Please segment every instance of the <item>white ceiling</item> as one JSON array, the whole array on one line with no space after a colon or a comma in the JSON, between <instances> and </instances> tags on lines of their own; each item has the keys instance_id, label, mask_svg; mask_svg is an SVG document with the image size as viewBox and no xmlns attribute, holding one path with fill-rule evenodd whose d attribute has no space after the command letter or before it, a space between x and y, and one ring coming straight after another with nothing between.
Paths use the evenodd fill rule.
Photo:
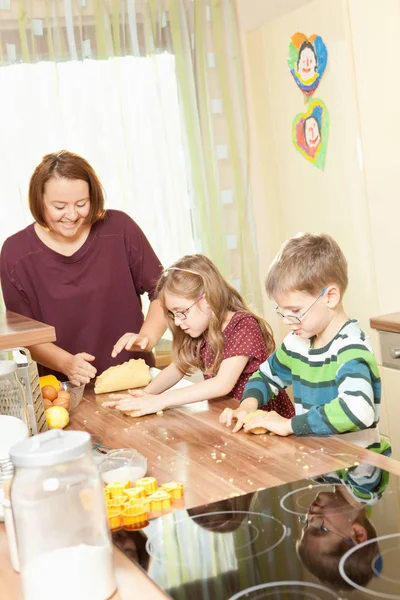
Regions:
<instances>
[{"instance_id":1,"label":"white ceiling","mask_svg":"<svg viewBox=\"0 0 400 600\"><path fill-rule=\"evenodd\" d=\"M237 6L240 29L244 32L262 26L265 22L273 20L296 9L314 0L235 0Z\"/></svg>"}]
</instances>

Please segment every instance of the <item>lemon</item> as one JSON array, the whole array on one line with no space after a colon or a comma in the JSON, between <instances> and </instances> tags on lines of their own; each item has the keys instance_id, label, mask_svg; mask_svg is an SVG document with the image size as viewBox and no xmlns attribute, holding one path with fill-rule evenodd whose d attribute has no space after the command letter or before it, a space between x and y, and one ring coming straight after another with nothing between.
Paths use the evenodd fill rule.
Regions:
<instances>
[{"instance_id":1,"label":"lemon","mask_svg":"<svg viewBox=\"0 0 400 600\"><path fill-rule=\"evenodd\" d=\"M45 411L46 421L49 428L64 428L68 424L69 420L69 413L64 407L60 406L51 406Z\"/></svg>"},{"instance_id":2,"label":"lemon","mask_svg":"<svg viewBox=\"0 0 400 600\"><path fill-rule=\"evenodd\" d=\"M47 375L39 378L40 386L41 389L46 386L49 385L55 388L57 391L61 389L61 384L54 375Z\"/></svg>"}]
</instances>

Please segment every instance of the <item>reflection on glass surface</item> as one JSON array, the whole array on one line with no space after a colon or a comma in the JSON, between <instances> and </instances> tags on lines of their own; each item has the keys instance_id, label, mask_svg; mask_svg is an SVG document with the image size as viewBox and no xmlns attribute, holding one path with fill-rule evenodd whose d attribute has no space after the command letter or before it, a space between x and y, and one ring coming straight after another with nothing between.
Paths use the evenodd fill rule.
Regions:
<instances>
[{"instance_id":1,"label":"reflection on glass surface","mask_svg":"<svg viewBox=\"0 0 400 600\"><path fill-rule=\"evenodd\" d=\"M175 600L206 600L239 598L298 599L321 597L357 600L363 598L400 598L400 572L398 567L400 560L400 504L399 499L400 479L370 465L363 464L324 475L315 479L308 479L187 510L182 510L151 520L148 526L139 532L118 532L113 535L114 541L131 559L140 564L155 582Z\"/></svg>"}]
</instances>

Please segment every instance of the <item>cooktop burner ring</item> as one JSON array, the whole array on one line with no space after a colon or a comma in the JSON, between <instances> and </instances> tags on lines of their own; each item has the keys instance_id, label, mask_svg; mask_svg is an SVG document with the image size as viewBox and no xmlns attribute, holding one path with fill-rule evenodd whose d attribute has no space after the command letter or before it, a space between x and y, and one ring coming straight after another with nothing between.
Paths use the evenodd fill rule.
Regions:
<instances>
[{"instance_id":1,"label":"cooktop burner ring","mask_svg":"<svg viewBox=\"0 0 400 600\"><path fill-rule=\"evenodd\" d=\"M260 600L269 596L257 596L251 599L248 595L254 592L262 591L268 589L273 590L279 587L302 588L307 594L307 588L310 593L301 597L305 600L325 600L326 595L326 600L330 599L341 600L341 597L332 590L320 584L310 582L292 581L277 581L258 585L247 588L230 597L229 600L239 600L246 597L250 600ZM318 591L316 590L326 592L324 597L314 594ZM291 594L291 589L285 591ZM294 588L293 593L297 593ZM315 593L311 593L313 589Z\"/></svg>"},{"instance_id":2,"label":"cooktop burner ring","mask_svg":"<svg viewBox=\"0 0 400 600\"><path fill-rule=\"evenodd\" d=\"M400 533L394 533L385 535L370 539L355 546L348 550L341 558L339 564L339 571L342 578L350 585L354 588L376 598L383 598L391 600L399 600L400 596L400 580L398 581L399 587L399 593L394 594L378 591L375 589L369 589L358 584L352 581L345 571L345 562L349 557L360 549L376 542L379 543L385 540L392 539L400 539ZM382 574L376 572L376 568L377 558L375 558L373 569L376 576L383 580L389 581L393 583L398 583L389 578L382 576Z\"/></svg>"},{"instance_id":3,"label":"cooktop burner ring","mask_svg":"<svg viewBox=\"0 0 400 600\"><path fill-rule=\"evenodd\" d=\"M291 514L298 516L304 516L308 511L309 506L310 502L307 502L308 507L301 507L303 510L300 512L291 509L286 506L285 503L289 498L299 493L299 492L303 492L302 496L300 496L300 500L311 490L316 490L319 488L332 488L332 486L339 487L344 485L334 482L314 483L310 482L310 484L289 492L283 496L280 501L280 505L283 510ZM347 511L339 509L335 511L335 514L339 514ZM374 499L374 494L370 494L370 500Z\"/></svg>"},{"instance_id":4,"label":"cooktop burner ring","mask_svg":"<svg viewBox=\"0 0 400 600\"><path fill-rule=\"evenodd\" d=\"M290 529L278 519L273 516L266 513L247 511L216 511L212 513L204 513L191 517L188 515L174 523L174 527L188 520L193 522L202 517L210 518L210 516L221 515L225 522L228 515L241 515L240 524L244 523L247 517L253 517L261 518L264 524L273 522L275 527L279 525L280 529L277 533L276 539L269 545L256 553L252 552L242 557L236 557L238 562L264 554L273 550L288 536ZM153 559L163 564L173 565L178 566L182 564L181 561L166 559L162 554L163 541L157 546L154 540L159 540L159 531L147 539L146 546L146 550ZM247 526L251 525L255 531L255 535L244 545L235 547L242 549L252 545L259 536L260 531L256 525L248 521ZM205 535L208 534L218 533L218 531L203 529L198 525Z\"/></svg>"}]
</instances>

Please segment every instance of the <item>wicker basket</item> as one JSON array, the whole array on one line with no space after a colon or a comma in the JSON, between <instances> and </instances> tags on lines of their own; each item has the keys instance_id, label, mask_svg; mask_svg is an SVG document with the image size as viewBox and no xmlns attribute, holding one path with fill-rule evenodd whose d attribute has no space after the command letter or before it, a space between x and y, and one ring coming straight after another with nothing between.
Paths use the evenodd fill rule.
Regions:
<instances>
[{"instance_id":1,"label":"wicker basket","mask_svg":"<svg viewBox=\"0 0 400 600\"><path fill-rule=\"evenodd\" d=\"M48 430L45 414L40 386L39 376L36 362L32 360L29 349L20 347L2 351L12 353L13 360L17 363L17 372L18 378L22 384L24 391L25 408L28 418L28 425L32 435ZM16 416L13 412L11 406L11 413L9 408L5 414L11 414ZM0 413L2 408L0 405Z\"/></svg>"}]
</instances>

